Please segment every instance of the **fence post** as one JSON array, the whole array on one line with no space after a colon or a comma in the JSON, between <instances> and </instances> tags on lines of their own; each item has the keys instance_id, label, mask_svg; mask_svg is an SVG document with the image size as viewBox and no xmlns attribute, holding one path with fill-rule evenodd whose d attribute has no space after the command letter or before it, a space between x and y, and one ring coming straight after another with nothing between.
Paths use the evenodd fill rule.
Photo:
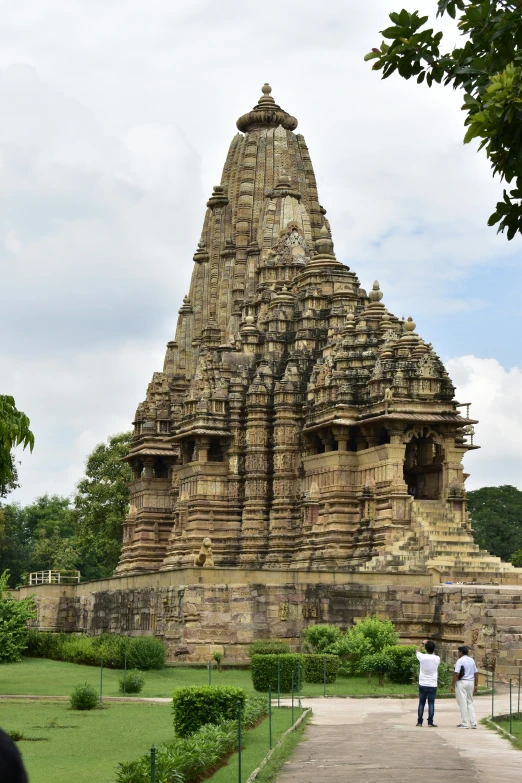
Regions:
<instances>
[{"instance_id":1,"label":"fence post","mask_svg":"<svg viewBox=\"0 0 522 783\"><path fill-rule=\"evenodd\" d=\"M292 669L291 680L291 724L293 727L294 721L294 672Z\"/></svg>"},{"instance_id":2,"label":"fence post","mask_svg":"<svg viewBox=\"0 0 522 783\"><path fill-rule=\"evenodd\" d=\"M101 706L103 700L102 698L102 694L103 674L103 657L101 657L100 660L100 704Z\"/></svg>"},{"instance_id":3,"label":"fence post","mask_svg":"<svg viewBox=\"0 0 522 783\"><path fill-rule=\"evenodd\" d=\"M212 663L213 662L209 661L208 666L208 683L210 687L212 683Z\"/></svg>"},{"instance_id":4,"label":"fence post","mask_svg":"<svg viewBox=\"0 0 522 783\"><path fill-rule=\"evenodd\" d=\"M150 783L155 783L155 772L156 754L156 750L154 745L152 745L150 753Z\"/></svg>"},{"instance_id":5,"label":"fence post","mask_svg":"<svg viewBox=\"0 0 522 783\"><path fill-rule=\"evenodd\" d=\"M486 688L490 687L489 686L489 678L488 661L488 657L486 652L485 656L485 660L486 678Z\"/></svg>"},{"instance_id":6,"label":"fence post","mask_svg":"<svg viewBox=\"0 0 522 783\"><path fill-rule=\"evenodd\" d=\"M124 657L124 675L123 692L124 697L126 694L126 685L127 665L127 656L125 652Z\"/></svg>"},{"instance_id":7,"label":"fence post","mask_svg":"<svg viewBox=\"0 0 522 783\"><path fill-rule=\"evenodd\" d=\"M493 670L492 675L492 720L494 720L494 679L495 673Z\"/></svg>"},{"instance_id":8,"label":"fence post","mask_svg":"<svg viewBox=\"0 0 522 783\"><path fill-rule=\"evenodd\" d=\"M269 749L272 750L272 703L271 686L269 686L268 699L269 724Z\"/></svg>"},{"instance_id":9,"label":"fence post","mask_svg":"<svg viewBox=\"0 0 522 783\"><path fill-rule=\"evenodd\" d=\"M302 662L298 661L298 703L299 709L301 706L301 692L300 694L301 688L301 663Z\"/></svg>"},{"instance_id":10,"label":"fence post","mask_svg":"<svg viewBox=\"0 0 522 783\"><path fill-rule=\"evenodd\" d=\"M278 709L280 706L280 696L281 676L281 666L280 661L278 661L277 668L277 677L278 697Z\"/></svg>"},{"instance_id":11,"label":"fence post","mask_svg":"<svg viewBox=\"0 0 522 783\"><path fill-rule=\"evenodd\" d=\"M510 734L512 734L512 680L510 677L509 684L509 712Z\"/></svg>"},{"instance_id":12,"label":"fence post","mask_svg":"<svg viewBox=\"0 0 522 783\"><path fill-rule=\"evenodd\" d=\"M242 707L241 701L238 701L238 783L241 783L242 773L242 764L241 745L242 741L241 734Z\"/></svg>"},{"instance_id":13,"label":"fence post","mask_svg":"<svg viewBox=\"0 0 522 783\"><path fill-rule=\"evenodd\" d=\"M521 667L519 667L518 674L518 706L517 710L518 714L518 718L520 721L521 715L521 708L520 704L521 690Z\"/></svg>"},{"instance_id":14,"label":"fence post","mask_svg":"<svg viewBox=\"0 0 522 783\"><path fill-rule=\"evenodd\" d=\"M326 697L326 655L324 655L323 660L323 696Z\"/></svg>"},{"instance_id":15,"label":"fence post","mask_svg":"<svg viewBox=\"0 0 522 783\"><path fill-rule=\"evenodd\" d=\"M519 665L518 670L518 706L517 710L518 714L518 718L520 721L520 669L521 667Z\"/></svg>"}]
</instances>

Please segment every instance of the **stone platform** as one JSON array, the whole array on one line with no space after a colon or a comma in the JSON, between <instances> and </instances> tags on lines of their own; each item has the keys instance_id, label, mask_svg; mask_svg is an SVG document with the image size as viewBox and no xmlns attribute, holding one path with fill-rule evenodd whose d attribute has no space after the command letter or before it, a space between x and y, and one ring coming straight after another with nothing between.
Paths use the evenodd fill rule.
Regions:
<instances>
[{"instance_id":1,"label":"stone platform","mask_svg":"<svg viewBox=\"0 0 522 783\"><path fill-rule=\"evenodd\" d=\"M183 568L111 578L73 585L44 585L20 588L19 597L35 594L38 607L37 627L41 630L159 636L167 646L169 662L207 662L215 650L224 653L224 663L241 663L247 660L248 644L256 638L285 638L293 648L298 648L303 628L310 624L332 623L346 629L358 618L373 614L392 618L404 642L415 642L428 636L438 640L440 649L450 651L464 643L472 645L476 659L483 667L487 653L489 665L495 661L498 675L515 674L522 663L522 586L506 584L440 584L440 574L434 570L429 574L269 570L210 568Z\"/></svg>"}]
</instances>

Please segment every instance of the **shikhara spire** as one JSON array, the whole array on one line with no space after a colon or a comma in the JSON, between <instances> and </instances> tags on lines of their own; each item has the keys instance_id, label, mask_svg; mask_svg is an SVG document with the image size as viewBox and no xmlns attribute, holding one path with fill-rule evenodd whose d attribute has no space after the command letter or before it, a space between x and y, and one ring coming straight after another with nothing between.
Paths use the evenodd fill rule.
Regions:
<instances>
[{"instance_id":1,"label":"shikhara spire","mask_svg":"<svg viewBox=\"0 0 522 783\"><path fill-rule=\"evenodd\" d=\"M325 208L320 205L314 171L303 135L294 133L298 121L276 104L266 83L256 107L239 118L220 181L208 201L189 291L180 309L175 339L168 343L163 372L155 374L136 415L133 447L127 459L133 468L130 511L124 526L124 541L118 573L192 565L206 538L207 565L307 569L426 569L449 560L477 572L500 567L498 560L479 552L469 533L461 458L468 448L463 431L473 420L461 417L451 381L434 349L417 335L411 318L404 322L386 310L377 280L367 296L354 273L337 260ZM443 539L427 535L426 506L460 531L459 547L453 552ZM426 547L400 549L408 540L426 537Z\"/></svg>"}]
</instances>

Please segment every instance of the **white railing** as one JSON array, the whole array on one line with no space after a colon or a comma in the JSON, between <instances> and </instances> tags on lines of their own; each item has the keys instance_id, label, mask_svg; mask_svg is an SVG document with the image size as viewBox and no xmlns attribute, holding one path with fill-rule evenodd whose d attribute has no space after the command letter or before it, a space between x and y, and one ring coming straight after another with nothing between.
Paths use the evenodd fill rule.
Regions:
<instances>
[{"instance_id":1,"label":"white railing","mask_svg":"<svg viewBox=\"0 0 522 783\"><path fill-rule=\"evenodd\" d=\"M63 584L80 583L80 571L66 570L61 571L57 570L45 571L33 572L29 574L29 585L50 584Z\"/></svg>"}]
</instances>

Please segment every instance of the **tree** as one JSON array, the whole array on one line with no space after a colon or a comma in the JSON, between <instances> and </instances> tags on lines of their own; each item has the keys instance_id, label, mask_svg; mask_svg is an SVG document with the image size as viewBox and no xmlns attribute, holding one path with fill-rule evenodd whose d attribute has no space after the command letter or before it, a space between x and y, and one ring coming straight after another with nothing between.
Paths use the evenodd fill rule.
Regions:
<instances>
[{"instance_id":1,"label":"tree","mask_svg":"<svg viewBox=\"0 0 522 783\"><path fill-rule=\"evenodd\" d=\"M358 622L347 631L345 635L340 637L336 643L336 652L343 658L347 657L350 671L355 674L361 673L365 670L362 664L365 657L382 652L385 648L398 644L399 636L391 620L381 620L376 617L367 617L366 619Z\"/></svg>"},{"instance_id":2,"label":"tree","mask_svg":"<svg viewBox=\"0 0 522 783\"><path fill-rule=\"evenodd\" d=\"M467 493L467 502L477 543L492 554L500 557L507 562L513 553L522 548L522 492L513 486L505 485L497 487L485 487Z\"/></svg>"},{"instance_id":3,"label":"tree","mask_svg":"<svg viewBox=\"0 0 522 783\"><path fill-rule=\"evenodd\" d=\"M77 544L81 554L82 574L90 578L99 578L111 575L118 562L122 539L122 525L127 512L129 500L129 491L127 485L132 477L130 466L120 460L129 452L132 434L129 432L111 436L107 443L98 444L88 458L86 465L86 476L77 484L77 493L74 499L74 509Z\"/></svg>"},{"instance_id":4,"label":"tree","mask_svg":"<svg viewBox=\"0 0 522 783\"><path fill-rule=\"evenodd\" d=\"M68 499L57 495L50 496L46 494L36 499L33 503L23 507L18 504L7 504L0 508L0 572L9 567L11 586L26 581L27 572L54 569L67 569L78 568L80 556L75 539L75 520Z\"/></svg>"},{"instance_id":5,"label":"tree","mask_svg":"<svg viewBox=\"0 0 522 783\"><path fill-rule=\"evenodd\" d=\"M22 412L16 409L14 397L7 395L0 395L0 497L4 497L9 492L17 486L17 473L12 451L12 449L21 444L23 448L29 447L32 453L34 445L34 436L30 429L30 419Z\"/></svg>"},{"instance_id":6,"label":"tree","mask_svg":"<svg viewBox=\"0 0 522 783\"><path fill-rule=\"evenodd\" d=\"M9 571L4 571L0 577L0 663L17 661L21 659L21 654L27 643L27 621L36 617L36 608L31 597L20 600L14 600L7 590Z\"/></svg>"},{"instance_id":7,"label":"tree","mask_svg":"<svg viewBox=\"0 0 522 783\"><path fill-rule=\"evenodd\" d=\"M481 139L479 150L484 148L495 174L514 186L510 192L504 190L503 199L488 220L488 225L499 224L498 232L507 232L508 241L522 231L522 3L518 0L438 0L437 16L447 14L454 19L459 11L458 28L467 39L462 46L442 54L440 47L443 34L424 27L429 17L403 11L389 15L393 25L381 31L385 39L379 48L375 47L365 56L366 60L376 60L372 69L383 71L382 78L387 78L396 71L406 80L416 75L418 83L451 85L464 91L464 104L462 108L466 113L464 144L475 138Z\"/></svg>"}]
</instances>

